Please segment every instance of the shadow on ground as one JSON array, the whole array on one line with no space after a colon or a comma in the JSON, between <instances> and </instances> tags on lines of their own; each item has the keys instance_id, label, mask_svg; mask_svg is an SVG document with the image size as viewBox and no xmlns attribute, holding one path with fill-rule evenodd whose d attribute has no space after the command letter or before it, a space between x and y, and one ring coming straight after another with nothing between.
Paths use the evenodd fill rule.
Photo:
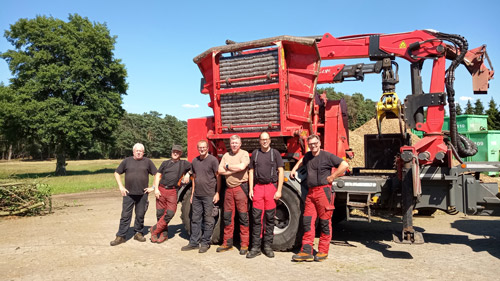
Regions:
<instances>
[{"instance_id":1,"label":"shadow on ground","mask_svg":"<svg viewBox=\"0 0 500 281\"><path fill-rule=\"evenodd\" d=\"M349 242L357 242L362 244L369 248L379 252L386 258L403 259L412 259L411 253L391 250L394 243L392 236L394 234L400 235L402 226L399 221L383 222L376 221L369 224L360 222L344 222L334 226L332 244L339 246L357 247ZM482 236L484 238L470 239L468 235L441 234L439 233L429 233L423 228L415 226L415 230L421 232L426 243L443 244L441 245L454 244L460 244L469 246L475 252L480 252L484 251L495 257L500 259L500 221L480 220L457 220L451 223L451 227L463 232L478 236Z\"/></svg>"}]
</instances>

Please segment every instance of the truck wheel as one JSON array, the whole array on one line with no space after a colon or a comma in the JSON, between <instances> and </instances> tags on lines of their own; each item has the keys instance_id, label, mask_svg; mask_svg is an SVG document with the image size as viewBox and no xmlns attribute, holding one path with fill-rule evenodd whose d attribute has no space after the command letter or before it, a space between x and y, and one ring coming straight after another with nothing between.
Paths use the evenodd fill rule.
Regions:
<instances>
[{"instance_id":1,"label":"truck wheel","mask_svg":"<svg viewBox=\"0 0 500 281\"><path fill-rule=\"evenodd\" d=\"M191 205L190 200L192 189L188 189L182 199L181 212L181 219L185 229L190 236L191 234ZM223 225L221 225L220 215L221 211L220 209L219 214L215 218L215 222L214 229L211 240L212 244L218 244L222 241Z\"/></svg>"},{"instance_id":2,"label":"truck wheel","mask_svg":"<svg viewBox=\"0 0 500 281\"><path fill-rule=\"evenodd\" d=\"M300 244L302 237L301 233L299 231L299 226L301 215L300 200L298 196L292 191L288 187L284 186L282 190L282 197L278 200L276 208L275 222L273 246L273 249L279 251L286 251L291 249L295 246Z\"/></svg>"}]
</instances>

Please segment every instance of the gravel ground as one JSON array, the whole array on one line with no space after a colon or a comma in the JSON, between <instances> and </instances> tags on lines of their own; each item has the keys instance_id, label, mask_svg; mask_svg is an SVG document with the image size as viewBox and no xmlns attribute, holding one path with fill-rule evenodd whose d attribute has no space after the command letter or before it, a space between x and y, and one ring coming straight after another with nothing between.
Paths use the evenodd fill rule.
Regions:
<instances>
[{"instance_id":1,"label":"gravel ground","mask_svg":"<svg viewBox=\"0 0 500 281\"><path fill-rule=\"evenodd\" d=\"M130 239L124 244L114 247L108 246L117 230L120 215L121 199L118 191L107 191L54 196L55 210L53 214L41 217L16 218L16 217L0 219L0 280L144 280L148 279L163 280L267 280L271 279L292 280L338 279L377 280L399 279L406 280L496 280L500 274L500 221L498 217L473 217L460 214L455 216L438 214L433 217L415 217L416 228L423 233L426 243L422 245L403 245L392 242L392 233L400 228L399 220L380 220L370 223L356 222L342 223L335 227L334 238L330 247L330 257L326 262L298 263L291 262L292 252L278 252L273 260L262 255L252 259L247 259L235 250L224 253L216 253L214 245L206 254L200 254L196 251L181 252L180 248L187 244L187 235L181 223L178 212L169 226L169 240L162 244L155 244L148 241L143 243ZM154 197L150 197L151 203L146 216L146 224L148 228L155 223Z\"/></svg>"}]
</instances>

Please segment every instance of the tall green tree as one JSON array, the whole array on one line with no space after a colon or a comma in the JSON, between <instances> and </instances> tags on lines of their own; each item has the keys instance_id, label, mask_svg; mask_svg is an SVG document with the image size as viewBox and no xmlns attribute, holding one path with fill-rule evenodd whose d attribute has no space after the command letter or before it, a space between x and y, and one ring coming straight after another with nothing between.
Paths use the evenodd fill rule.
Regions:
<instances>
[{"instance_id":1,"label":"tall green tree","mask_svg":"<svg viewBox=\"0 0 500 281\"><path fill-rule=\"evenodd\" d=\"M465 110L465 114L474 114L474 106L473 108L472 104L470 100L468 100Z\"/></svg>"},{"instance_id":2,"label":"tall green tree","mask_svg":"<svg viewBox=\"0 0 500 281\"><path fill-rule=\"evenodd\" d=\"M456 103L455 112L456 110L456 115L462 115L463 113L462 109L459 103Z\"/></svg>"},{"instance_id":3,"label":"tall green tree","mask_svg":"<svg viewBox=\"0 0 500 281\"><path fill-rule=\"evenodd\" d=\"M493 98L494 97L492 97L489 103L489 108L485 111L488 116L487 122L488 128L488 130L500 130L500 113L497 107L497 105Z\"/></svg>"},{"instance_id":4,"label":"tall green tree","mask_svg":"<svg viewBox=\"0 0 500 281\"><path fill-rule=\"evenodd\" d=\"M475 103L474 110L474 114L477 115L483 115L484 113L484 107L480 99L477 99Z\"/></svg>"},{"instance_id":5,"label":"tall green tree","mask_svg":"<svg viewBox=\"0 0 500 281\"><path fill-rule=\"evenodd\" d=\"M122 95L126 94L127 87L125 67L120 60L115 58L113 53L116 36L111 36L106 24L92 22L87 18L75 14L69 16L67 22L52 17L38 16L33 19L20 19L7 30L4 35L15 48L1 54L8 64L13 76L10 86L13 92L15 108L20 111L18 118L18 134L24 137L36 139L41 144L54 146L57 159L56 174L63 175L66 171L66 158L69 153L77 151L83 146L91 147L94 142L110 143L113 130L117 127L123 114L122 103ZM12 113L7 119L17 118Z\"/></svg>"}]
</instances>

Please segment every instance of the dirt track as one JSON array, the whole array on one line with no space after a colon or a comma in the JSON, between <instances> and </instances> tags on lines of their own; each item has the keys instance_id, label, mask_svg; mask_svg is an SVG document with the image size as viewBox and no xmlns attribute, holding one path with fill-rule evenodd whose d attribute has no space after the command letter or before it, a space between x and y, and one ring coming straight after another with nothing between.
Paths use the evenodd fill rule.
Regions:
<instances>
[{"instance_id":1,"label":"dirt track","mask_svg":"<svg viewBox=\"0 0 500 281\"><path fill-rule=\"evenodd\" d=\"M496 217L474 217L437 215L433 218L423 217L415 219L415 224L423 233L427 243L423 245L402 245L392 242L391 232L400 228L397 222L343 223L336 227L330 250L330 258L324 263L292 263L290 252L278 252L273 260L262 255L251 260L239 255L237 250L216 254L214 245L205 255L194 251L181 253L180 248L187 243L187 236L181 224L178 211L169 228L169 240L163 244L153 244L148 241L143 243L130 239L124 244L114 247L108 246L117 230L121 205L121 200L118 191L108 191L58 196L54 198L55 213L42 217L0 219L0 280L176 280L268 280L275 277L284 280L329 280L333 279L382 280L392 279L411 280L428 279L449 280L496 280L500 274L500 219ZM155 223L154 198L150 197L151 203L146 218L146 227Z\"/></svg>"}]
</instances>

